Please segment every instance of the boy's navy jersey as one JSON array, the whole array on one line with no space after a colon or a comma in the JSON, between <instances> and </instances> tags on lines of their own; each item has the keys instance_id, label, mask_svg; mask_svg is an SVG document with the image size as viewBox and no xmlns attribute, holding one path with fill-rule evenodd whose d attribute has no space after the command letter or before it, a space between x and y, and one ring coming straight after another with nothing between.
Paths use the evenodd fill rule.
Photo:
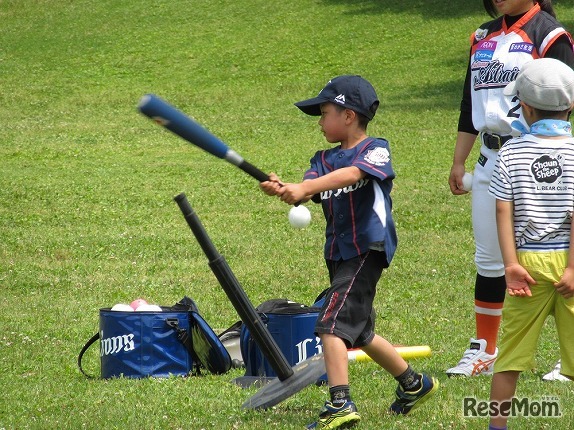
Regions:
<instances>
[{"instance_id":1,"label":"boy's navy jersey","mask_svg":"<svg viewBox=\"0 0 574 430\"><path fill-rule=\"evenodd\" d=\"M472 94L472 122L477 131L507 135L511 134L511 123L515 120L520 120L526 127L527 125L521 113L519 101L516 96L503 96L503 89L514 80L525 63L544 56L554 43L561 37L566 35L572 41L570 34L549 14L541 10L538 4L508 28L506 24L506 18L502 16L483 25L471 35L470 77L470 90Z\"/></svg>"},{"instance_id":2,"label":"boy's navy jersey","mask_svg":"<svg viewBox=\"0 0 574 430\"><path fill-rule=\"evenodd\" d=\"M310 161L312 167L304 174L304 179L314 179L325 175L337 169L354 166L365 172L367 176L355 184L342 189L326 191L320 194L323 211L326 219L326 239L324 255L327 260L347 260L365 253L371 248L384 250L387 258L386 266L390 264L397 246L397 239L395 227L391 212L392 206L390 195L395 174L392 167L389 144L384 138L367 138L355 147L348 149L335 148L317 152Z\"/></svg>"}]
</instances>

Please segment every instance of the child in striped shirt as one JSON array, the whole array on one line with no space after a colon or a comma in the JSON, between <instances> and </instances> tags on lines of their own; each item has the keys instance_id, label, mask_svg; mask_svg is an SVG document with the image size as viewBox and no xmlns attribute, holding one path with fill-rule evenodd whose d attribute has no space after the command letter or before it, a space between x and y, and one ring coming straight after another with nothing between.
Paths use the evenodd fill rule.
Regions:
<instances>
[{"instance_id":1,"label":"child in striped shirt","mask_svg":"<svg viewBox=\"0 0 574 430\"><path fill-rule=\"evenodd\" d=\"M499 152L489 191L496 199L496 215L499 241L504 263L507 289L502 318L503 329L491 387L490 429L506 429L507 417L512 414L512 402L520 372L533 368L536 345L545 320L550 315L554 315L560 346L563 375L574 380L574 253L568 254L574 243L571 226L574 197L574 141L569 117L574 104L574 71L562 62L548 58L532 60L524 66L515 80L504 89L504 95L514 96L519 100L529 129L517 122L512 124L521 130L522 136L508 141Z\"/></svg>"}]
</instances>

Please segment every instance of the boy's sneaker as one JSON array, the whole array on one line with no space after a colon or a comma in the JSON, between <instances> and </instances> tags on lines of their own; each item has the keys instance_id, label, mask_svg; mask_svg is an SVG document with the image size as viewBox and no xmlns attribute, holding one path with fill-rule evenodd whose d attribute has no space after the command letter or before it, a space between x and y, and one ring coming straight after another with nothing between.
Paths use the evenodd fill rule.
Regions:
<instances>
[{"instance_id":1,"label":"boy's sneaker","mask_svg":"<svg viewBox=\"0 0 574 430\"><path fill-rule=\"evenodd\" d=\"M486 353L486 348L487 342L483 339L476 339L470 338L470 347L465 352L462 358L456 366L447 370L446 373L449 377L458 376L468 377L482 375L491 375L493 372L494 363L497 356L498 348L493 355Z\"/></svg>"},{"instance_id":2,"label":"boy's sneaker","mask_svg":"<svg viewBox=\"0 0 574 430\"><path fill-rule=\"evenodd\" d=\"M559 360L553 370L542 377L542 380L547 381L571 381L570 379L560 373L561 371L561 361Z\"/></svg>"},{"instance_id":3,"label":"boy's sneaker","mask_svg":"<svg viewBox=\"0 0 574 430\"><path fill-rule=\"evenodd\" d=\"M310 429L340 429L349 428L355 425L361 419L354 402L350 401L345 402L341 407L336 407L329 401L327 401L319 416L319 419L305 428Z\"/></svg>"},{"instance_id":4,"label":"boy's sneaker","mask_svg":"<svg viewBox=\"0 0 574 430\"><path fill-rule=\"evenodd\" d=\"M391 405L389 411L394 414L398 414L407 415L431 397L438 388L439 384L438 380L425 374L421 374L421 379L422 385L417 391L404 391L400 384L399 385L396 390L396 400Z\"/></svg>"}]
</instances>

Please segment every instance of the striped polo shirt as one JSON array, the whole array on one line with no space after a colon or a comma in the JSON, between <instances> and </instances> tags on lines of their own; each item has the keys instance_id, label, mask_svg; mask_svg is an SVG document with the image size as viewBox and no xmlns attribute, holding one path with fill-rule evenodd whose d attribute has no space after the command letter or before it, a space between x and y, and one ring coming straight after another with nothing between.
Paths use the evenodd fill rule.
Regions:
<instances>
[{"instance_id":1,"label":"striped polo shirt","mask_svg":"<svg viewBox=\"0 0 574 430\"><path fill-rule=\"evenodd\" d=\"M514 230L517 249L568 249L574 198L574 139L570 137L556 138L543 138L527 134L507 142L498 153L498 157L489 188L489 193L499 200L512 201L514 205Z\"/></svg>"}]
</instances>

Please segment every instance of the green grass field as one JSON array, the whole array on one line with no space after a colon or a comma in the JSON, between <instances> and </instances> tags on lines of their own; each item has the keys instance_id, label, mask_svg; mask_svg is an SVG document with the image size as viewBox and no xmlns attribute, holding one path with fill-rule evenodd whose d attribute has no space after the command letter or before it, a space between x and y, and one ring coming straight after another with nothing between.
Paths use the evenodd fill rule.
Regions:
<instances>
[{"instance_id":1,"label":"green grass field","mask_svg":"<svg viewBox=\"0 0 574 430\"><path fill-rule=\"evenodd\" d=\"M256 182L238 169L203 152L157 126L136 111L138 100L146 93L158 94L203 124L253 164L288 181L299 181L314 151L327 147L315 120L302 114L292 103L315 95L331 77L355 72L372 81L383 103L368 132L390 140L397 177L392 197L400 244L393 264L382 276L376 301L378 332L394 343L432 346L433 357L412 363L439 378L442 385L438 395L410 417L392 417L385 413L394 395L395 381L372 363L350 365L353 395L363 418L358 429L485 429L488 420L463 418L463 398L488 399L490 379L448 380L443 371L457 362L474 332L473 295L474 268L469 196L453 197L447 186L470 32L487 19L480 1L403 0L227 1L64 1L0 0L0 271L0 429L299 429L314 419L327 395L327 388L310 386L266 412L242 410L240 405L257 390L242 390L229 381L241 373L240 369L221 376L135 380L86 380L75 364L83 343L98 330L99 309L142 296L151 302L169 306L186 295L194 298L207 321L216 329L226 328L238 319L172 198L184 191L219 251L223 254L254 304L280 296L310 304L328 282L322 256L324 224L318 207L308 204L314 219L307 230L292 230L287 221L288 206L261 193ZM569 429L574 419L572 386L540 381L559 356L551 319L539 344L538 367L520 377L518 397L560 399L562 419L516 418L510 424L519 429ZM574 6L568 0L554 2L560 19L574 31ZM92 373L99 373L99 354L91 350L84 366Z\"/></svg>"}]
</instances>

